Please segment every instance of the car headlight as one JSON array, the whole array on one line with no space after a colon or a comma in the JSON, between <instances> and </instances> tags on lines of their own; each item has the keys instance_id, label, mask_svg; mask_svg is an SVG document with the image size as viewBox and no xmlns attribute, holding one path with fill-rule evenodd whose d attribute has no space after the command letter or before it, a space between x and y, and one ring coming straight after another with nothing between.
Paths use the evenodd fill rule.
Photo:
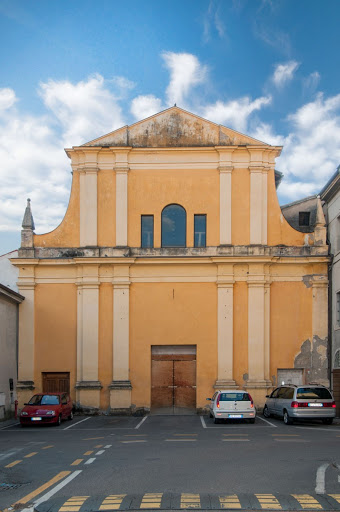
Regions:
<instances>
[{"instance_id":1,"label":"car headlight","mask_svg":"<svg viewBox=\"0 0 340 512\"><path fill-rule=\"evenodd\" d=\"M47 410L46 415L50 415L54 416L55 415L55 411L51 410L49 411L48 412Z\"/></svg>"},{"instance_id":2,"label":"car headlight","mask_svg":"<svg viewBox=\"0 0 340 512\"><path fill-rule=\"evenodd\" d=\"M21 416L27 416L28 414L26 411L22 411L21 414Z\"/></svg>"}]
</instances>

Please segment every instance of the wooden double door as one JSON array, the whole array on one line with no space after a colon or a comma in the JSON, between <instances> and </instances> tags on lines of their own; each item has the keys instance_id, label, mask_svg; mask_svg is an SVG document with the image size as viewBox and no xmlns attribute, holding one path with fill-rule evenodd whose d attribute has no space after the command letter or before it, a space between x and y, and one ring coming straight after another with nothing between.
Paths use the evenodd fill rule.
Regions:
<instances>
[{"instance_id":1,"label":"wooden double door","mask_svg":"<svg viewBox=\"0 0 340 512\"><path fill-rule=\"evenodd\" d=\"M42 374L43 386L43 393L48 393L61 392L70 393L70 372L55 372L51 373L45 372Z\"/></svg>"},{"instance_id":2,"label":"wooden double door","mask_svg":"<svg viewBox=\"0 0 340 512\"><path fill-rule=\"evenodd\" d=\"M152 412L175 414L179 414L192 413L196 411L196 347L175 347L160 347L152 352L151 368L152 372L151 405Z\"/></svg>"}]
</instances>

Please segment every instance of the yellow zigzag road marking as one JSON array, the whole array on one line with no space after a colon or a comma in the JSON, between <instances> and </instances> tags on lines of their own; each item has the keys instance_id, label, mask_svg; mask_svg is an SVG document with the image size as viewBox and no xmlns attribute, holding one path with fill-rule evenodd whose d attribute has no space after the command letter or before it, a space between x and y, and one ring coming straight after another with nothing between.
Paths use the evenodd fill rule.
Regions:
<instances>
[{"instance_id":1,"label":"yellow zigzag road marking","mask_svg":"<svg viewBox=\"0 0 340 512\"><path fill-rule=\"evenodd\" d=\"M59 512L78 512L84 503L89 497L90 496L74 496L70 498L59 508Z\"/></svg>"},{"instance_id":2,"label":"yellow zigzag road marking","mask_svg":"<svg viewBox=\"0 0 340 512\"><path fill-rule=\"evenodd\" d=\"M225 496L220 496L219 499L221 507L221 508L228 509L241 509L241 505L237 495L227 495Z\"/></svg>"},{"instance_id":3,"label":"yellow zigzag road marking","mask_svg":"<svg viewBox=\"0 0 340 512\"><path fill-rule=\"evenodd\" d=\"M123 494L119 495L110 495L106 498L104 500L101 505L99 509L100 511L105 510L118 510L126 494Z\"/></svg>"},{"instance_id":4,"label":"yellow zigzag road marking","mask_svg":"<svg viewBox=\"0 0 340 512\"><path fill-rule=\"evenodd\" d=\"M321 509L323 508L319 502L313 497L307 494L295 495L297 494L292 494L292 495L300 504L303 509L310 509L308 510L315 509Z\"/></svg>"}]
</instances>

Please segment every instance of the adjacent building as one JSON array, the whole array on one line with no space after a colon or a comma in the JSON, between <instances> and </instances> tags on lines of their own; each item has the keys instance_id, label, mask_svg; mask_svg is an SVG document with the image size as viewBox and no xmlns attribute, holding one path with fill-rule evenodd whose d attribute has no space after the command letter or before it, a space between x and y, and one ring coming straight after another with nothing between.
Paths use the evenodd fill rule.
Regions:
<instances>
[{"instance_id":1,"label":"adjacent building","mask_svg":"<svg viewBox=\"0 0 340 512\"><path fill-rule=\"evenodd\" d=\"M13 252L0 256L0 355L0 420L8 418L14 413L14 403L16 399L17 372L18 362L18 320L19 306L25 298L17 292L17 269L11 265L10 260L18 255L17 250Z\"/></svg>"},{"instance_id":2,"label":"adjacent building","mask_svg":"<svg viewBox=\"0 0 340 512\"><path fill-rule=\"evenodd\" d=\"M328 250L323 212L318 197L315 228L306 233L293 229L284 218L278 202L275 185L281 177L275 171L275 161L283 148L270 145L198 117L175 106L147 119L66 151L71 161L73 180L69 205L62 223L52 232L36 236L29 202L25 214L19 256L11 261L19 271L19 291L26 297L20 308L18 396L21 404L35 391L69 390L78 407L87 410L127 411L146 410L178 411L203 409L215 389L244 388L251 393L260 408L268 391L281 382L318 382L329 386L328 348Z\"/></svg>"}]
</instances>

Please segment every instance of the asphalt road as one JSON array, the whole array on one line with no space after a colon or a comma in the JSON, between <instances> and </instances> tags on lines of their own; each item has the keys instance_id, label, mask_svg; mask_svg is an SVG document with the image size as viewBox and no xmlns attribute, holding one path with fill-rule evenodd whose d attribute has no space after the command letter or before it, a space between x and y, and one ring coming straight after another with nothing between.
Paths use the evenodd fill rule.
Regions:
<instances>
[{"instance_id":1,"label":"asphalt road","mask_svg":"<svg viewBox=\"0 0 340 512\"><path fill-rule=\"evenodd\" d=\"M215 424L207 417L194 416L104 417L75 417L72 421L64 422L60 427L40 426L23 429L18 425L0 428L0 510L13 509L35 509L39 512L86 512L104 510L200 509L259 510L340 510L340 426L326 426L316 422L285 426L281 420L257 417L255 425L241 423Z\"/></svg>"}]
</instances>

